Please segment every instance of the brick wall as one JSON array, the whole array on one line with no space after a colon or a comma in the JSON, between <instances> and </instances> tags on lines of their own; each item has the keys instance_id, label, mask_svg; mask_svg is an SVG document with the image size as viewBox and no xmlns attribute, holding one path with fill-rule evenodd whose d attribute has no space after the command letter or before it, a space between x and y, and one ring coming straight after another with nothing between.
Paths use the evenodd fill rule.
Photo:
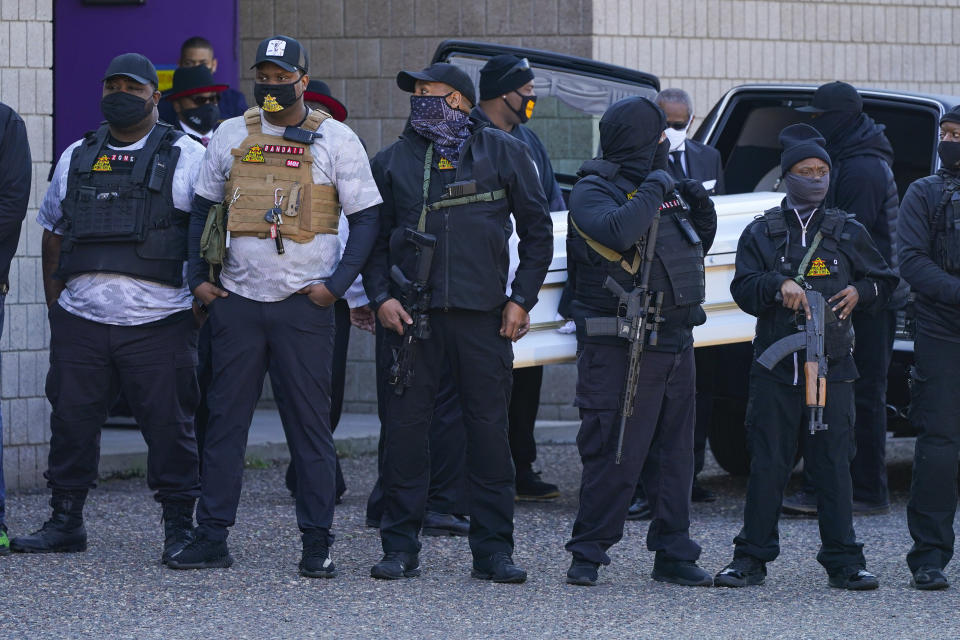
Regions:
<instances>
[{"instance_id":1,"label":"brick wall","mask_svg":"<svg viewBox=\"0 0 960 640\"><path fill-rule=\"evenodd\" d=\"M6 299L4 324L0 342L2 369L0 373L0 393L3 423L3 464L7 487L11 490L39 485L46 467L49 408L43 391L47 367L49 334L43 293L40 259L41 228L33 222L47 185L47 175L52 158L52 86L53 45L52 0L2 0L0 7L0 100L18 111L26 123L34 166L31 198L18 249L10 269L10 291Z\"/></svg>"}]
</instances>

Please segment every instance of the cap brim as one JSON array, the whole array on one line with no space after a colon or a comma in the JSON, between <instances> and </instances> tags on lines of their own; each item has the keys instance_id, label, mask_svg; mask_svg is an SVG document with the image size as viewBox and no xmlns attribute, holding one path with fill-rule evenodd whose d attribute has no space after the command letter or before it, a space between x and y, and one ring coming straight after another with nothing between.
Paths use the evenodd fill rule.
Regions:
<instances>
[{"instance_id":1,"label":"cap brim","mask_svg":"<svg viewBox=\"0 0 960 640\"><path fill-rule=\"evenodd\" d=\"M812 105L808 105L808 106L796 108L796 111L808 113L823 113L829 110L816 107Z\"/></svg>"},{"instance_id":2,"label":"cap brim","mask_svg":"<svg viewBox=\"0 0 960 640\"><path fill-rule=\"evenodd\" d=\"M138 75L132 73L124 72L117 72L104 77L102 80L104 82L110 78L120 76L126 77L131 79L141 84L154 84L156 87L156 82Z\"/></svg>"},{"instance_id":3,"label":"cap brim","mask_svg":"<svg viewBox=\"0 0 960 640\"><path fill-rule=\"evenodd\" d=\"M307 102L314 102L322 104L329 109L332 117L341 122L345 121L348 113L346 107L341 103L332 97L322 94L308 91L304 93L304 100Z\"/></svg>"},{"instance_id":4,"label":"cap brim","mask_svg":"<svg viewBox=\"0 0 960 640\"><path fill-rule=\"evenodd\" d=\"M195 94L212 92L217 93L225 91L228 87L228 85L213 85L211 86L195 88L174 93L169 90L162 95L163 99L171 100L172 99L177 99Z\"/></svg>"},{"instance_id":5,"label":"cap brim","mask_svg":"<svg viewBox=\"0 0 960 640\"><path fill-rule=\"evenodd\" d=\"M290 64L284 61L271 58L264 58L256 61L250 68L252 69L256 68L260 64L266 62L272 63L288 71L292 72L301 71L301 69L295 65Z\"/></svg>"},{"instance_id":6,"label":"cap brim","mask_svg":"<svg viewBox=\"0 0 960 640\"><path fill-rule=\"evenodd\" d=\"M402 71L398 73L396 80L398 87L405 92L413 93L415 88L416 81L435 82L440 81L424 72L416 72Z\"/></svg>"}]
</instances>

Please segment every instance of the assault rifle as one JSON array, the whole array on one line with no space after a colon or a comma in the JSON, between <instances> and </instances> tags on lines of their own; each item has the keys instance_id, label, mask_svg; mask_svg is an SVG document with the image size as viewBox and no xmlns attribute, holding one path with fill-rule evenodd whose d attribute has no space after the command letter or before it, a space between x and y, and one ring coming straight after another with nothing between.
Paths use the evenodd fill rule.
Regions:
<instances>
[{"instance_id":1,"label":"assault rifle","mask_svg":"<svg viewBox=\"0 0 960 640\"><path fill-rule=\"evenodd\" d=\"M827 429L828 425L823 422L823 414L826 398L826 378L828 369L824 338L826 324L835 320L836 316L820 292L807 289L805 293L811 315L811 319L806 319L805 314L800 314L804 319L797 333L782 338L768 347L757 359L758 363L771 371L785 357L802 349L805 350L804 372L805 378L805 394L806 404L810 411L809 428L811 435L818 431ZM778 293L776 298L782 301L782 296Z\"/></svg>"},{"instance_id":2,"label":"assault rifle","mask_svg":"<svg viewBox=\"0 0 960 640\"><path fill-rule=\"evenodd\" d=\"M414 372L415 351L414 346L417 340L429 339L431 332L429 317L429 310L431 302L431 292L428 284L436 242L434 235L407 228L404 232L405 239L417 247L416 275L413 281L407 279L400 268L396 264L391 267L391 279L402 289L406 311L411 315L412 323L405 326L401 346L394 351L394 359L390 369L389 384L394 386L394 393L401 396L407 387L411 386Z\"/></svg>"},{"instance_id":3,"label":"assault rifle","mask_svg":"<svg viewBox=\"0 0 960 640\"><path fill-rule=\"evenodd\" d=\"M616 455L616 465L621 463L626 422L632 415L644 347L647 342L652 346L657 344L659 327L663 319L661 315L663 292L649 291L649 283L654 257L660 219L659 211L653 218L644 245L640 284L628 292L609 275L603 285L619 299L618 317L587 318L585 325L587 336L615 336L626 339L629 343L628 369L621 400L619 432Z\"/></svg>"}]
</instances>

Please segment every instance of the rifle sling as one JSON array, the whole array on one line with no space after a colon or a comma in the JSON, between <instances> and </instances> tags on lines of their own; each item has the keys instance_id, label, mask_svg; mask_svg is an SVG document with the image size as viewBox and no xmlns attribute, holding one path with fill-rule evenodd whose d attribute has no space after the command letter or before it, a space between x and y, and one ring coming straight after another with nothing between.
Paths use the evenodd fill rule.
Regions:
<instances>
[{"instance_id":1,"label":"rifle sling","mask_svg":"<svg viewBox=\"0 0 960 640\"><path fill-rule=\"evenodd\" d=\"M445 208L480 202L493 202L506 197L506 189L500 189L493 191L442 200L427 205L428 199L434 146L432 141L426 150L424 165L422 200L422 208L417 227L419 232L425 232L425 222L427 213Z\"/></svg>"},{"instance_id":2,"label":"rifle sling","mask_svg":"<svg viewBox=\"0 0 960 640\"><path fill-rule=\"evenodd\" d=\"M569 220L574 229L584 240L590 248L607 260L611 262L618 262L620 267L632 276L638 272L642 263L642 256L639 247L635 254L632 264L620 253L600 243L593 239L580 229L571 216Z\"/></svg>"},{"instance_id":3,"label":"rifle sling","mask_svg":"<svg viewBox=\"0 0 960 640\"><path fill-rule=\"evenodd\" d=\"M815 236L813 242L804 256L799 267L797 274L794 279L800 286L805 286L805 277L804 273L813 257L814 254L823 239L822 231L818 231Z\"/></svg>"}]
</instances>

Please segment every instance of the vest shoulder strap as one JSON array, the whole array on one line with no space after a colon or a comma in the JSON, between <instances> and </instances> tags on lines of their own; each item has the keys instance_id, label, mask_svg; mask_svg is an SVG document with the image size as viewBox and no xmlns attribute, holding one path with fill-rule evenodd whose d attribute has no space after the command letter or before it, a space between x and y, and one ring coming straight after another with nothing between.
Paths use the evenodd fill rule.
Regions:
<instances>
[{"instance_id":1,"label":"vest shoulder strap","mask_svg":"<svg viewBox=\"0 0 960 640\"><path fill-rule=\"evenodd\" d=\"M243 115L248 134L249 135L255 135L261 133L261 118L259 106L253 106L246 110Z\"/></svg>"},{"instance_id":2,"label":"vest shoulder strap","mask_svg":"<svg viewBox=\"0 0 960 640\"><path fill-rule=\"evenodd\" d=\"M132 172L132 180L138 184L143 183L146 178L148 170L152 163L153 158L172 131L172 126L158 121L148 137L142 149L137 153L137 157Z\"/></svg>"},{"instance_id":3,"label":"vest shoulder strap","mask_svg":"<svg viewBox=\"0 0 960 640\"><path fill-rule=\"evenodd\" d=\"M778 238L782 236L786 236L788 232L787 226L781 209L777 207L765 211L761 217L766 223L767 231L767 235L772 238Z\"/></svg>"},{"instance_id":4,"label":"vest shoulder strap","mask_svg":"<svg viewBox=\"0 0 960 640\"><path fill-rule=\"evenodd\" d=\"M331 117L330 115L318 109L311 109L305 121L300 127L311 132L316 132L320 125L327 119Z\"/></svg>"},{"instance_id":5,"label":"vest shoulder strap","mask_svg":"<svg viewBox=\"0 0 960 640\"><path fill-rule=\"evenodd\" d=\"M82 143L75 151L72 159L76 162L75 167L77 173L84 174L90 173L97 157L105 146L109 132L109 128L105 123L94 132L87 132Z\"/></svg>"}]
</instances>

